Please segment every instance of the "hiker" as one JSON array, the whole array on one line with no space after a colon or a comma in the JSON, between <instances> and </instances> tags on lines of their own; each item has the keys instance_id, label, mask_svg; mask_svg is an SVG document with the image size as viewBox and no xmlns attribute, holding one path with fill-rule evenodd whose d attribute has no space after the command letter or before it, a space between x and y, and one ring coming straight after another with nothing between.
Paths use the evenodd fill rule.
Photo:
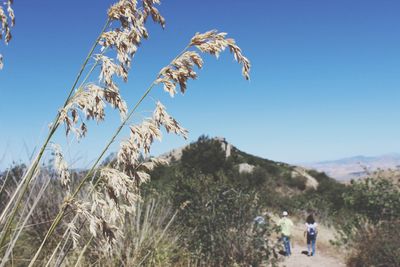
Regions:
<instances>
[{"instance_id":1,"label":"hiker","mask_svg":"<svg viewBox=\"0 0 400 267\"><path fill-rule=\"evenodd\" d=\"M253 225L253 232L256 236L261 237L265 242L264 236L267 231L268 227L268 223L269 217L267 213L265 212L261 215L256 216L253 220L254 224Z\"/></svg>"},{"instance_id":2,"label":"hiker","mask_svg":"<svg viewBox=\"0 0 400 267\"><path fill-rule=\"evenodd\" d=\"M314 256L315 254L315 248L317 233L318 233L317 228L317 223L316 223L312 214L309 214L307 218L306 219L306 225L305 223L306 228L304 233L304 237L306 234L307 242L308 256ZM310 252L311 249L311 254Z\"/></svg>"},{"instance_id":3,"label":"hiker","mask_svg":"<svg viewBox=\"0 0 400 267\"><path fill-rule=\"evenodd\" d=\"M265 236L266 233L268 228L267 229L267 224L265 218L262 216L258 216L256 217L255 217L253 221L254 221L252 233L253 244L255 249L255 255L259 257L265 257L266 253L267 251L268 253L267 246Z\"/></svg>"},{"instance_id":4,"label":"hiker","mask_svg":"<svg viewBox=\"0 0 400 267\"><path fill-rule=\"evenodd\" d=\"M288 217L288 212L283 210L282 217L278 222L279 227L280 225L282 236L282 238L285 250L285 254L286 256L290 256L291 254L290 242L291 230L292 226L293 228L293 223Z\"/></svg>"}]
</instances>

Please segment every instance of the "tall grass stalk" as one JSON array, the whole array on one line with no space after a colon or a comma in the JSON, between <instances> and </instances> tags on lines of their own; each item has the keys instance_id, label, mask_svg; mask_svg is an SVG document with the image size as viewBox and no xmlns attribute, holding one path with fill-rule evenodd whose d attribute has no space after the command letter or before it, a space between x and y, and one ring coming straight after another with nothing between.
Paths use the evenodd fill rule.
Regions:
<instances>
[{"instance_id":1,"label":"tall grass stalk","mask_svg":"<svg viewBox=\"0 0 400 267\"><path fill-rule=\"evenodd\" d=\"M48 135L37 156L24 176L19 186L3 212L0 218L0 222L2 221L10 206L16 196L18 195L14 208L9 216L1 233L0 246L2 247L7 237L7 233L9 232L10 228L23 197L27 190L29 185L40 162L47 146L57 129L60 124L59 122L60 114L59 112L53 122L51 128ZM104 31L106 30L110 23L110 19L107 20L104 26L84 61L78 74L71 88L63 106L63 108L67 105L69 101L72 96L76 86L80 79L88 63L88 62L96 48Z\"/></svg>"},{"instance_id":2,"label":"tall grass stalk","mask_svg":"<svg viewBox=\"0 0 400 267\"><path fill-rule=\"evenodd\" d=\"M163 68L155 80L145 92L128 115L122 122L93 165L85 177L81 181L71 196L71 200L74 198L94 172L98 164L104 155L128 121L142 102L151 91L156 84L164 83L164 89L171 90L170 94L174 95L174 89L168 88L167 83L171 79L177 79L175 82L180 84L182 92L184 92L186 88L186 80L189 78L196 78L196 76L181 77L175 78L175 76L169 77L170 72L175 71L172 67L176 65L179 66L187 63L178 63L179 60L188 60L188 56L197 66L202 67L202 62L198 55L194 53L187 55L185 54L191 46L195 46L203 51L201 45L207 43L207 48L203 50L212 54L218 55L219 52L223 50L225 46L233 45L233 50L232 50L239 62L247 59L242 56L240 50L234 45L234 41L230 38L222 48L220 43L216 42L215 47L210 47L208 42L214 42L214 38L220 42L225 41L225 34L217 34L215 30L204 34L198 34L192 39L190 44L165 68ZM59 212L49 229L43 241L32 260L29 266L33 266L34 262L35 262L48 239L53 233L58 225L61 221L64 215L65 209L61 208ZM97 180L94 186L95 187L100 180ZM178 68L176 71L181 71ZM247 60L245 65L248 64ZM243 72L247 75L246 71ZM177 75L182 75L178 73Z\"/></svg>"},{"instance_id":3,"label":"tall grass stalk","mask_svg":"<svg viewBox=\"0 0 400 267\"><path fill-rule=\"evenodd\" d=\"M95 236L91 236L87 243L86 243L78 257L78 258L74 266L74 267L78 267L80 264L83 258L83 256L87 250L94 237Z\"/></svg>"},{"instance_id":4,"label":"tall grass stalk","mask_svg":"<svg viewBox=\"0 0 400 267\"><path fill-rule=\"evenodd\" d=\"M18 211L31 183L39 169L39 165L49 143L60 124L64 123L68 134L71 130L81 138L87 131L80 114L85 114L87 118L99 121L104 120L104 108L107 103L119 110L123 120L89 170L72 191L70 187L70 174L61 152L56 154L56 171L60 176L61 184L68 189L67 197L62 203L56 216L30 262L29 267L34 265L44 247L63 219L68 211L77 212L69 225L69 232L75 243L77 234L75 225L80 215L84 218L80 229L88 220L91 237L85 247L85 251L101 227L107 246L111 246L116 239L121 236L125 215L132 212L140 198L139 186L150 178L148 172L159 160L151 161L146 164L139 163L139 155L148 156L154 139L161 139L161 126L170 132L186 137L187 131L165 111L165 107L159 101L152 117L138 125L131 125L131 134L128 140L122 142L116 163L100 169L100 178L92 182L92 187L87 191L88 201L79 199L78 194L95 174L101 160L141 104L156 85L163 85L164 90L172 96L176 94L178 85L181 92L185 93L188 80L198 78L194 68L202 68L203 61L199 54L189 48L197 49L202 52L217 56L227 47L241 65L244 78L249 79L250 64L232 38L226 38L226 33L219 33L215 30L201 34L197 33L191 40L188 46L164 68L160 72L128 114L125 101L120 96L118 87L113 80L114 76L120 77L126 82L133 57L143 38L147 38L148 34L144 24L149 16L164 28L165 21L153 4L160 4L159 0L142 0L140 8L137 1L120 0L109 9L107 21L84 61L62 108L57 114L42 147L26 171L6 207L0 216L0 224L4 225L0 235L0 249L7 240ZM54 258L65 237L66 239L61 250L64 254L56 264L61 264L69 250L63 251L69 239L68 233L61 238L48 263ZM86 83L98 64L101 60L100 84ZM90 67L82 81L83 75L98 44L102 47L101 53L94 56L96 62ZM159 236L152 241L156 246L163 237L176 215L177 211ZM114 50L118 64L104 54L108 48ZM105 32L111 24L111 20L119 23L121 27ZM154 214L150 208L146 211L144 220L148 221ZM140 233L144 236L150 229L141 228ZM77 129L78 119L82 119L82 125ZM82 260L83 252L78 258L77 264ZM105 211L111 211L112 215L104 215ZM138 247L145 239L138 239ZM15 244L16 239L11 239L11 243ZM91 203L91 209L86 208ZM80 87L76 87L81 80ZM144 262L149 255L145 255ZM143 223L142 227L149 226Z\"/></svg>"},{"instance_id":5,"label":"tall grass stalk","mask_svg":"<svg viewBox=\"0 0 400 267\"><path fill-rule=\"evenodd\" d=\"M93 248L88 254L88 259L92 259L98 257L105 265L110 266L162 266L162 264L156 264L155 261L160 257L173 257L171 252L178 248L177 242L179 238L177 233L170 230L171 225L175 222L177 214L182 210L180 209L174 210L168 203L159 199L155 199L151 198L146 200L142 203L136 203L136 212L133 216L128 218L124 226L124 231L125 235L121 241L110 251L99 251Z\"/></svg>"},{"instance_id":6,"label":"tall grass stalk","mask_svg":"<svg viewBox=\"0 0 400 267\"><path fill-rule=\"evenodd\" d=\"M3 189L4 190L10 176L9 173L10 175L10 170L8 170L5 176L5 178L2 185L0 189L0 197L3 193Z\"/></svg>"},{"instance_id":7,"label":"tall grass stalk","mask_svg":"<svg viewBox=\"0 0 400 267\"><path fill-rule=\"evenodd\" d=\"M88 172L71 195L72 200L79 193L83 186L90 178L95 172L96 168L105 154L113 143L114 143L117 137L123 128L131 118L138 108L154 87L156 85L156 81L159 77L158 75L157 78L147 89L132 109L116 130L115 132L98 157L97 158ZM33 265L50 236L52 235L64 216L65 210L66 209L60 208L59 212L53 222L45 236L41 244L31 262L29 266L33 266ZM173 61L178 58L188 50L189 46L187 46L180 54L173 59ZM100 180L97 180L95 183L93 188L95 188Z\"/></svg>"},{"instance_id":8,"label":"tall grass stalk","mask_svg":"<svg viewBox=\"0 0 400 267\"><path fill-rule=\"evenodd\" d=\"M174 221L179 212L179 209L175 211L175 212L164 228L163 228L161 233L159 237L158 238L154 240L154 242L153 246L156 247L164 237L166 233L170 227L171 225ZM152 252L153 251L149 251L137 265L140 266L145 262ZM142 238L141 242L143 240ZM145 223L144 225L146 225Z\"/></svg>"},{"instance_id":9,"label":"tall grass stalk","mask_svg":"<svg viewBox=\"0 0 400 267\"><path fill-rule=\"evenodd\" d=\"M68 241L68 237L70 233L68 232L70 231L66 231L63 236L63 238L59 241L57 245L54 249L53 252L47 262L45 266L46 267L52 266L51 265L51 263L53 259L57 253L60 247L63 242L63 239L66 237Z\"/></svg>"},{"instance_id":10,"label":"tall grass stalk","mask_svg":"<svg viewBox=\"0 0 400 267\"><path fill-rule=\"evenodd\" d=\"M9 245L4 255L0 264L0 267L4 267L8 260L9 255L10 256L17 241L25 227L29 219L46 190L50 182L50 177L47 182L43 184L40 190L36 196L35 197L34 203L29 207L29 211L23 218L21 215L21 220L23 219L22 223L18 223L17 231L11 236L11 240ZM25 213L25 209L22 212L23 215ZM25 208L27 208L28 208L28 205L25 205ZM27 201L29 201L31 194L30 195ZM30 192L33 193L33 191Z\"/></svg>"},{"instance_id":11,"label":"tall grass stalk","mask_svg":"<svg viewBox=\"0 0 400 267\"><path fill-rule=\"evenodd\" d=\"M8 202L6 206L5 211L8 207L8 209L12 207L12 209L11 213L7 218L4 210L4 215L3 219L7 219L4 227L1 231L0 235L1 239L0 244L0 252L3 247L8 236L7 235L10 230L11 225L18 210L20 206L20 204L23 198L23 194L27 191L30 181L28 182L23 180L18 183L17 191L18 189L22 189L23 191L18 197L18 198L15 204L13 201L14 197L15 197L17 192L15 192L14 193L12 197ZM38 173L38 169L31 169L35 171L31 173L33 177L34 176Z\"/></svg>"}]
</instances>

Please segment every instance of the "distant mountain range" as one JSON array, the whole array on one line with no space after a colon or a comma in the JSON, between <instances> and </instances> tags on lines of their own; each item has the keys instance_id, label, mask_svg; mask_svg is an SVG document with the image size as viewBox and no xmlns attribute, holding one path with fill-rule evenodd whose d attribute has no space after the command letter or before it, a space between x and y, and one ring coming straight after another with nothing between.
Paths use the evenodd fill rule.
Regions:
<instances>
[{"instance_id":1,"label":"distant mountain range","mask_svg":"<svg viewBox=\"0 0 400 267\"><path fill-rule=\"evenodd\" d=\"M394 153L377 156L373 157L367 156L358 156L340 159L338 160L317 162L313 163L306 163L301 165L306 168L310 168L314 169L318 171L324 172L331 177L336 179L340 181L347 181L352 179L356 179L367 176L369 172L373 172L379 169L384 170L390 169L395 170L400 168L400 154Z\"/></svg>"}]
</instances>

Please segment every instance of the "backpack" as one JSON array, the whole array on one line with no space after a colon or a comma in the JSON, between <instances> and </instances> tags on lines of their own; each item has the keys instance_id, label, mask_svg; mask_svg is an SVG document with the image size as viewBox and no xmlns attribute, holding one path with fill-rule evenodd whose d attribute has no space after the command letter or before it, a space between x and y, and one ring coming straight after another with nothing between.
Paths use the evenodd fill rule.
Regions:
<instances>
[{"instance_id":1,"label":"backpack","mask_svg":"<svg viewBox=\"0 0 400 267\"><path fill-rule=\"evenodd\" d=\"M316 232L316 228L314 227L309 227L308 230L308 235L313 238L314 236L315 238Z\"/></svg>"}]
</instances>

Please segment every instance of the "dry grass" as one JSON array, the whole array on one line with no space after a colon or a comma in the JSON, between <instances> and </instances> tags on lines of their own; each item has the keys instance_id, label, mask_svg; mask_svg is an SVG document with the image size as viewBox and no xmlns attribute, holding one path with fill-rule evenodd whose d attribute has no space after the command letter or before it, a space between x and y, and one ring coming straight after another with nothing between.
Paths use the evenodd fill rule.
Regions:
<instances>
[{"instance_id":1,"label":"dry grass","mask_svg":"<svg viewBox=\"0 0 400 267\"><path fill-rule=\"evenodd\" d=\"M30 200L24 196L31 194L31 184L35 181L41 169L40 164L49 147L52 143L56 173L63 188L65 196L52 223L47 231L29 265L33 266L39 258L48 259L51 255L40 255L49 241L58 244L51 257L63 261L70 249L62 250L72 242L72 250L82 248L85 252L92 243L100 250L108 251L119 244L124 235L124 228L127 216L131 216L136 213L137 204L141 199L139 187L150 179L148 172L158 164L164 163L159 160L149 159L150 149L154 141L162 139L162 130L186 137L187 131L169 114L161 103L157 103L152 117L144 119L142 123L130 125L130 136L121 142L117 160L103 166L98 166L101 160L143 101L155 86L162 85L171 96L175 96L177 85L182 93L186 92L188 79L197 79L195 69L203 66L202 58L195 50L217 56L228 48L237 62L242 65L242 75L249 80L250 63L232 38L226 38L227 33L220 33L215 30L195 35L181 53L157 74L154 80L128 114L128 105L122 97L117 82L120 78L126 83L133 58L142 42L149 34L146 28L146 21L151 17L155 23L165 26L165 21L156 7L160 0L120 0L108 10L107 21L83 63L64 103L55 117L45 141L35 158L20 179L19 183L1 214L0 221L2 228L0 235L0 255L5 255L1 248L8 243L6 255L11 255L14 247L19 241L12 236L15 226L27 221L18 213L25 202ZM88 131L85 121L90 120L101 121L105 119L105 109L107 105L117 109L121 116L121 124L115 131L94 163L78 184L72 185L68 165L63 156L61 146L54 143L53 137L61 125L65 126L67 136L71 133L82 139ZM0 15L6 43L11 39L9 22L13 25L14 17L9 0L7 4L8 17L0 6ZM54 233L64 224L61 240L55 240ZM5 265L9 257L2 257L0 265ZM82 260L84 254L80 252L77 263Z\"/></svg>"},{"instance_id":2,"label":"dry grass","mask_svg":"<svg viewBox=\"0 0 400 267\"><path fill-rule=\"evenodd\" d=\"M0 1L0 42L3 38L6 45L7 44L8 44L12 38L11 31L11 26L12 28L15 24L15 17L14 12L12 8L13 0L8 0L6 1ZM0 53L0 70L4 67L3 61L3 57ZM7 7L5 12L3 5Z\"/></svg>"}]
</instances>

